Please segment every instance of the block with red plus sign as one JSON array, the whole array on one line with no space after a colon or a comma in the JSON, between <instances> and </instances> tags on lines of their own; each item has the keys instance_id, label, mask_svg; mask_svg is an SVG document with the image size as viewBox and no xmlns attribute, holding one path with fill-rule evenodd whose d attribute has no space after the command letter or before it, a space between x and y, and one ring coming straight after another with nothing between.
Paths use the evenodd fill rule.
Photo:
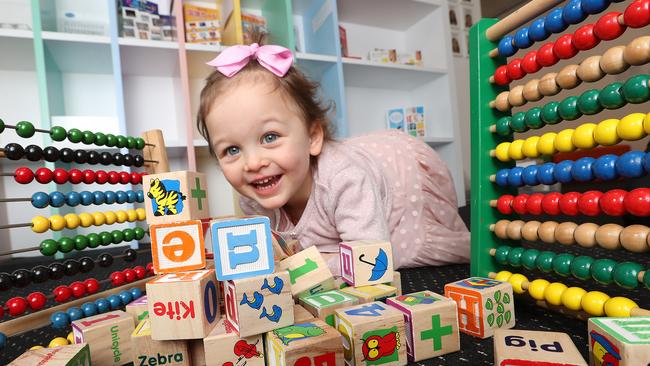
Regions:
<instances>
[{"instance_id":1,"label":"block with red plus sign","mask_svg":"<svg viewBox=\"0 0 650 366\"><path fill-rule=\"evenodd\" d=\"M145 196L145 208L147 223L150 225L202 219L210 217L209 213L207 189L207 179L205 174L188 171L176 171L167 173L153 174L143 177L143 189Z\"/></svg>"},{"instance_id":2,"label":"block with red plus sign","mask_svg":"<svg viewBox=\"0 0 650 366\"><path fill-rule=\"evenodd\" d=\"M155 273L166 273L188 271L206 268L205 248L203 226L201 220L194 220L165 224L158 224L150 225L151 249L153 264Z\"/></svg>"},{"instance_id":3,"label":"block with red plus sign","mask_svg":"<svg viewBox=\"0 0 650 366\"><path fill-rule=\"evenodd\" d=\"M313 319L306 322L297 323L286 327L267 332L265 336L265 345L268 361L268 366L345 366L343 355L343 346L340 335L333 327L318 319Z\"/></svg>"},{"instance_id":4,"label":"block with red plus sign","mask_svg":"<svg viewBox=\"0 0 650 366\"><path fill-rule=\"evenodd\" d=\"M146 283L146 287L149 317L151 321L152 339L159 340L194 339L205 338L214 327L219 319L218 298L218 288L214 270L200 270L166 274Z\"/></svg>"},{"instance_id":5,"label":"block with red plus sign","mask_svg":"<svg viewBox=\"0 0 650 366\"><path fill-rule=\"evenodd\" d=\"M492 336L495 329L501 328L506 329L514 327L515 323L515 317L513 291L511 283L480 277L471 277L466 279L446 284L444 288L446 297L450 298L456 302L458 310L458 318L460 331L479 338L486 338Z\"/></svg>"},{"instance_id":6,"label":"block with red plus sign","mask_svg":"<svg viewBox=\"0 0 650 366\"><path fill-rule=\"evenodd\" d=\"M407 354L410 362L415 362L439 356L460 350L460 340L458 326L457 307L454 301L441 295L426 290L418 292L389 298L385 302L403 313L406 326L407 346Z\"/></svg>"}]
</instances>

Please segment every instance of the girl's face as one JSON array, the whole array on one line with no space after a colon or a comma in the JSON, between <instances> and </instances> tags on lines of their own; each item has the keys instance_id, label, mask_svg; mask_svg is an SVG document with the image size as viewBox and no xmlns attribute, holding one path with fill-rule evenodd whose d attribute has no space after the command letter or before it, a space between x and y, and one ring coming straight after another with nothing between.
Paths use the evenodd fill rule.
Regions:
<instances>
[{"instance_id":1,"label":"girl's face","mask_svg":"<svg viewBox=\"0 0 650 366\"><path fill-rule=\"evenodd\" d=\"M274 209L284 207L302 212L311 192L310 157L320 155L323 141L323 130L317 125L309 131L297 106L281 92L259 78L250 78L250 80L242 80L231 89L215 98L206 121L212 145L226 179L239 193L256 201L266 209Z\"/></svg>"}]
</instances>

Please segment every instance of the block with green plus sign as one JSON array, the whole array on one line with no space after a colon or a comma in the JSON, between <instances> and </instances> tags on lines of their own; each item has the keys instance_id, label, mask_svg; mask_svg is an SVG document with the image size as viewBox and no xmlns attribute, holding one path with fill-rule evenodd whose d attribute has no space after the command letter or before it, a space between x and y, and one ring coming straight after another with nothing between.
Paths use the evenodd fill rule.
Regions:
<instances>
[{"instance_id":1,"label":"block with green plus sign","mask_svg":"<svg viewBox=\"0 0 650 366\"><path fill-rule=\"evenodd\" d=\"M403 313L406 326L407 348L407 354L409 362L416 362L460 350L460 343L456 302L450 299L430 291L426 290L419 292L388 298L386 303Z\"/></svg>"},{"instance_id":2,"label":"block with green plus sign","mask_svg":"<svg viewBox=\"0 0 650 366\"><path fill-rule=\"evenodd\" d=\"M153 174L143 177L143 189L145 196L145 205L146 217L148 225L172 223L210 218L207 188L207 179L205 174L189 171L176 171L167 173Z\"/></svg>"}]
</instances>

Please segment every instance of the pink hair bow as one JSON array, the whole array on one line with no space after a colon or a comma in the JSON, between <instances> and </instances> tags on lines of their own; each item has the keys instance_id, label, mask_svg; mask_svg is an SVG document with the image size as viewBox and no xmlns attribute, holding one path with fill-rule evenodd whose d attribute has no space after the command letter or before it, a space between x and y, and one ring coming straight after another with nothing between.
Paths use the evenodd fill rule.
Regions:
<instances>
[{"instance_id":1,"label":"pink hair bow","mask_svg":"<svg viewBox=\"0 0 650 366\"><path fill-rule=\"evenodd\" d=\"M240 45L232 46L224 50L215 58L206 64L214 67L221 73L227 77L232 77L250 62L251 59L257 59L260 65L279 77L283 77L293 64L293 56L290 50L284 47L275 45L268 45L260 46L256 43L249 45Z\"/></svg>"}]
</instances>

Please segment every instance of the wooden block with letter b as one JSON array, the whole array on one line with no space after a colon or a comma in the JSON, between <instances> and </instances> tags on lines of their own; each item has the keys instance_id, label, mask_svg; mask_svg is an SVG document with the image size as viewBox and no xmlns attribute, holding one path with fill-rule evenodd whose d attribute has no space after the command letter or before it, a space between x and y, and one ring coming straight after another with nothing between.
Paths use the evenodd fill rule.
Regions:
<instances>
[{"instance_id":1,"label":"wooden block with letter b","mask_svg":"<svg viewBox=\"0 0 650 366\"><path fill-rule=\"evenodd\" d=\"M290 277L292 294L297 297L304 293L312 294L333 289L334 285L334 280L333 275L316 246L311 246L279 262L279 269L288 271Z\"/></svg>"},{"instance_id":2,"label":"wooden block with letter b","mask_svg":"<svg viewBox=\"0 0 650 366\"><path fill-rule=\"evenodd\" d=\"M282 328L276 329L265 334L266 351L269 366L344 366L343 351L340 335L334 328L326 324L321 320L315 319L309 322L299 323Z\"/></svg>"},{"instance_id":3,"label":"wooden block with letter b","mask_svg":"<svg viewBox=\"0 0 650 366\"><path fill-rule=\"evenodd\" d=\"M211 332L203 341L205 352L206 366L220 366L224 365L241 366L264 366L265 362L262 334L241 338L237 333L234 327L226 319L222 318Z\"/></svg>"},{"instance_id":4,"label":"wooden block with letter b","mask_svg":"<svg viewBox=\"0 0 650 366\"><path fill-rule=\"evenodd\" d=\"M135 366L142 365L158 365L181 366L192 366L187 342L183 340L175 340L159 341L151 339L151 334L150 319L145 319L140 322L131 335L131 339L133 348L133 362Z\"/></svg>"},{"instance_id":5,"label":"wooden block with letter b","mask_svg":"<svg viewBox=\"0 0 650 366\"><path fill-rule=\"evenodd\" d=\"M508 329L497 329L494 333L494 364L499 366L518 365L570 366L587 366L587 364L570 337L566 333L542 331L532 331ZM595 365L613 365L619 363L603 363L602 360ZM640 363L630 363L629 365L635 364L640 366Z\"/></svg>"},{"instance_id":6,"label":"wooden block with letter b","mask_svg":"<svg viewBox=\"0 0 650 366\"><path fill-rule=\"evenodd\" d=\"M394 274L392 250L390 242L378 240L358 240L360 241L342 242L340 245L340 264L343 280L350 285L355 287L376 284L391 282Z\"/></svg>"},{"instance_id":7,"label":"wooden block with letter b","mask_svg":"<svg viewBox=\"0 0 650 366\"><path fill-rule=\"evenodd\" d=\"M588 323L589 365L650 365L650 317L646 316L632 316L630 317L595 317L589 318Z\"/></svg>"},{"instance_id":8,"label":"wooden block with letter b","mask_svg":"<svg viewBox=\"0 0 650 366\"><path fill-rule=\"evenodd\" d=\"M187 171L176 171L167 173L147 175L142 181L145 198L145 207L147 223L151 225L203 219L210 216L209 212L206 174Z\"/></svg>"},{"instance_id":9,"label":"wooden block with letter b","mask_svg":"<svg viewBox=\"0 0 650 366\"><path fill-rule=\"evenodd\" d=\"M201 220L194 220L167 224L160 224L150 225L151 245L151 250L154 269L155 273L168 273L202 269L206 267L205 248L203 226Z\"/></svg>"},{"instance_id":10,"label":"wooden block with letter b","mask_svg":"<svg viewBox=\"0 0 650 366\"><path fill-rule=\"evenodd\" d=\"M35 365L44 366L91 366L91 358L88 343L82 343L80 344L74 344L52 348L42 348L33 350L29 350L8 364L8 366L31 366Z\"/></svg>"},{"instance_id":11,"label":"wooden block with letter b","mask_svg":"<svg viewBox=\"0 0 650 366\"><path fill-rule=\"evenodd\" d=\"M120 310L117 310L73 321L71 325L72 327L75 344L87 343L89 347L93 364L102 365L121 365L132 361L132 350L130 336L134 328L134 324L132 316Z\"/></svg>"},{"instance_id":12,"label":"wooden block with letter b","mask_svg":"<svg viewBox=\"0 0 650 366\"><path fill-rule=\"evenodd\" d=\"M340 290L332 290L329 291L309 296L304 296L300 298L300 302L310 313L324 321L331 326L335 326L334 316L335 310L358 304L360 300L356 297L345 293Z\"/></svg>"},{"instance_id":13,"label":"wooden block with letter b","mask_svg":"<svg viewBox=\"0 0 650 366\"><path fill-rule=\"evenodd\" d=\"M151 321L152 336L153 340L171 340L204 338L212 330L219 318L217 281L213 270L199 270L166 274L147 282L146 289L148 300L148 310Z\"/></svg>"}]
</instances>

